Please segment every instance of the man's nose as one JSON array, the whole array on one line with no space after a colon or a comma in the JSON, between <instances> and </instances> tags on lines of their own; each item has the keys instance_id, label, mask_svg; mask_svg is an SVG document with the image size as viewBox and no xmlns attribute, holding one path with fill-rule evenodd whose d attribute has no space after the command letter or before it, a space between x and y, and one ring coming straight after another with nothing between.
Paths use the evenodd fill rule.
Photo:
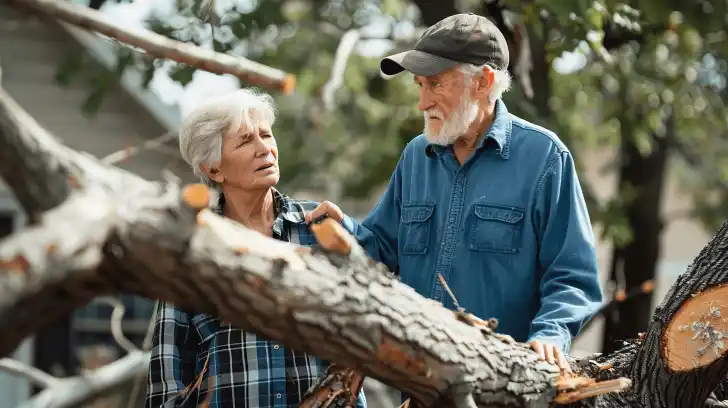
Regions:
<instances>
[{"instance_id":1,"label":"man's nose","mask_svg":"<svg viewBox=\"0 0 728 408\"><path fill-rule=\"evenodd\" d=\"M421 86L419 94L419 98L418 109L423 112L433 107L434 103L432 98L429 92Z\"/></svg>"}]
</instances>

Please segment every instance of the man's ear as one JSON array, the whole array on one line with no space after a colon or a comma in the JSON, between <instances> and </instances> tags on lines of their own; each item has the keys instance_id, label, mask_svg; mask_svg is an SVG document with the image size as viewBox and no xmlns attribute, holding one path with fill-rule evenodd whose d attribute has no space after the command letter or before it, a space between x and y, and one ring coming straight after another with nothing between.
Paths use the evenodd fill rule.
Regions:
<instances>
[{"instance_id":1,"label":"man's ear","mask_svg":"<svg viewBox=\"0 0 728 408\"><path fill-rule=\"evenodd\" d=\"M493 69L488 66L484 66L483 69L482 74L477 77L478 79L477 86L475 90L477 99L483 99L487 97L491 93L493 86L495 77L495 73Z\"/></svg>"},{"instance_id":2,"label":"man's ear","mask_svg":"<svg viewBox=\"0 0 728 408\"><path fill-rule=\"evenodd\" d=\"M204 164L200 164L200 168L205 175L212 180L216 182L221 184L224 180L224 176L223 175L218 168L208 166Z\"/></svg>"}]
</instances>

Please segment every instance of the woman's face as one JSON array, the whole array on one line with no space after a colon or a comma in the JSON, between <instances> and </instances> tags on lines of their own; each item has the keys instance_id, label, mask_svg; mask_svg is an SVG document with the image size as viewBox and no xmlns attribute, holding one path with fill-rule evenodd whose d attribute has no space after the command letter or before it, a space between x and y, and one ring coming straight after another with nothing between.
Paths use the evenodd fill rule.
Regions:
<instances>
[{"instance_id":1,"label":"woman's face","mask_svg":"<svg viewBox=\"0 0 728 408\"><path fill-rule=\"evenodd\" d=\"M209 175L211 179L223 185L243 189L261 189L273 187L278 183L280 176L278 165L278 152L276 142L269 126L261 125L254 128L241 127L238 131L233 131L224 136L221 160L216 173Z\"/></svg>"}]
</instances>

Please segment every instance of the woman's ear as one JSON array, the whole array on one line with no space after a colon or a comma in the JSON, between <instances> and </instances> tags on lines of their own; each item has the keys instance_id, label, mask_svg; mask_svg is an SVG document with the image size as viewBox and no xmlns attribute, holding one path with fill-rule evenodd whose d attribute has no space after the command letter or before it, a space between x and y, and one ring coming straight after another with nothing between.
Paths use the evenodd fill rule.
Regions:
<instances>
[{"instance_id":1,"label":"woman's ear","mask_svg":"<svg viewBox=\"0 0 728 408\"><path fill-rule=\"evenodd\" d=\"M218 168L212 167L202 164L200 164L200 168L205 175L212 180L220 184L222 184L224 180L224 176Z\"/></svg>"}]
</instances>

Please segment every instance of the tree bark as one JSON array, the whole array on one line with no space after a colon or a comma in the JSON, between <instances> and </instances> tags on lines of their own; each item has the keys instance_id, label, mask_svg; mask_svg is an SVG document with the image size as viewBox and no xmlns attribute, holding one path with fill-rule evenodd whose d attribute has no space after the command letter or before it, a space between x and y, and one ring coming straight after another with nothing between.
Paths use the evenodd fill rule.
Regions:
<instances>
[{"instance_id":1,"label":"tree bark","mask_svg":"<svg viewBox=\"0 0 728 408\"><path fill-rule=\"evenodd\" d=\"M591 403L596 407L630 407L671 408L701 406L711 406L705 403L713 390L718 398L725 399L725 388L728 363L724 339L728 338L728 324L724 318L728 304L728 269L725 264L728 253L728 223L726 221L713 239L699 254L686 272L679 277L661 304L656 310L647 330L640 340L630 341L618 351L585 364L582 374L603 381L618 375L626 375L633 380L633 387L624 393L599 396ZM691 320L698 323L689 327L672 327L673 320L682 313L689 312ZM689 359L691 365L681 367L668 363L675 360L674 355ZM688 335L678 344L670 344L670 339L683 330ZM709 300L710 291L722 291L718 298ZM713 327L707 336L697 334L706 327ZM707 353L701 353L699 349L708 346ZM696 309L687 304L693 299L692 306L698 304ZM705 357L712 363L705 364Z\"/></svg>"},{"instance_id":2,"label":"tree bark","mask_svg":"<svg viewBox=\"0 0 728 408\"><path fill-rule=\"evenodd\" d=\"M69 176L65 168L56 156L48 153L48 146L54 144L53 137L48 133L0 89L0 98L6 103L0 104L0 126L7 141L4 148L0 150L0 175L14 192L16 197L23 206L31 222L35 222L38 215L54 207L64 201L70 193ZM23 172L17 172L18 168L25 168Z\"/></svg>"},{"instance_id":3,"label":"tree bark","mask_svg":"<svg viewBox=\"0 0 728 408\"><path fill-rule=\"evenodd\" d=\"M331 235L314 229L322 249L308 249L271 239L225 219L205 207L216 199L200 184L182 189L175 180L153 184L57 144L46 147L71 174L79 174L78 186L62 204L44 213L38 223L0 241L0 355L7 355L27 336L95 297L110 293L130 293L171 302L181 307L219 316L237 327L352 369L409 393L418 406L469 407L544 407L553 402L564 404L590 396L572 407L682 407L704 402L728 371L728 359L702 356L698 367L668 372L661 345L673 341L663 333L678 333L669 326L682 304L728 282L728 270L722 266L728 254L728 223L698 257L692 269L682 276L657 312L645 339L603 359L614 367L600 371L574 363L576 373L610 381L598 383L587 377L562 376L554 365L541 362L530 348L492 333L487 324L472 316L453 313L394 279L382 264L374 264L350 236ZM0 151L25 140L7 136L11 133L0 124ZM631 391L603 397L591 397L630 385L621 375L627 375L635 382ZM42 155L27 157L16 173L35 166ZM725 323L718 318L712 333L726 332ZM679 354L689 338L668 352ZM7 94L0 94L0 106L10 103ZM349 251L328 250L348 245Z\"/></svg>"},{"instance_id":4,"label":"tree bark","mask_svg":"<svg viewBox=\"0 0 728 408\"><path fill-rule=\"evenodd\" d=\"M220 53L171 39L145 29L131 30L112 20L106 15L86 6L54 0L9 0L10 4L108 36L117 40L123 44L138 47L153 56L172 60L217 74L231 74L243 81L263 88L288 94L295 90L295 75L240 57Z\"/></svg>"}]
</instances>

